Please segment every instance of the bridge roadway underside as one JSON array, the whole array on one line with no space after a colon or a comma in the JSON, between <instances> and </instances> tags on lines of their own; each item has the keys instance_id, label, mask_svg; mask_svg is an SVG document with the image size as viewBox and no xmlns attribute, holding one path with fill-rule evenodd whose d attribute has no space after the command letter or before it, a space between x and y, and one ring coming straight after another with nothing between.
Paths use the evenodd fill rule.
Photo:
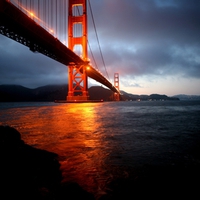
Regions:
<instances>
[{"instance_id":1,"label":"bridge roadway underside","mask_svg":"<svg viewBox=\"0 0 200 200\"><path fill-rule=\"evenodd\" d=\"M63 44L56 38L25 14L12 4L4 0L0 0L0 34L1 34L18 42L30 48L31 51L41 53L67 66L73 63L76 65L85 65L89 64L85 62L77 55ZM87 76L99 82L107 87L113 91L118 93L118 90L102 75L97 70L90 66L90 70L87 71Z\"/></svg>"}]
</instances>

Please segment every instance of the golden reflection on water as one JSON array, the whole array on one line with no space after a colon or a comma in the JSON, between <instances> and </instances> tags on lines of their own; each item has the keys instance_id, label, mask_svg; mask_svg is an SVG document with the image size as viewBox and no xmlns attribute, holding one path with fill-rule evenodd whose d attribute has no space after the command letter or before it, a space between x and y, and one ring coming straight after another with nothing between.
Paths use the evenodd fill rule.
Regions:
<instances>
[{"instance_id":1,"label":"golden reflection on water","mask_svg":"<svg viewBox=\"0 0 200 200\"><path fill-rule=\"evenodd\" d=\"M62 172L64 177L63 181L74 181L80 184L85 189L88 191L97 193L102 191L105 185L106 180L104 172L104 164L107 153L106 152L106 143L103 142L102 135L100 130L101 126L101 122L98 118L98 113L99 109L102 109L102 104L98 103L86 103L82 104L59 104L54 106L32 107L20 108L12 109L12 118L8 124L14 127L22 134L22 139L28 144L43 149L54 152L58 154Z\"/></svg>"}]
</instances>

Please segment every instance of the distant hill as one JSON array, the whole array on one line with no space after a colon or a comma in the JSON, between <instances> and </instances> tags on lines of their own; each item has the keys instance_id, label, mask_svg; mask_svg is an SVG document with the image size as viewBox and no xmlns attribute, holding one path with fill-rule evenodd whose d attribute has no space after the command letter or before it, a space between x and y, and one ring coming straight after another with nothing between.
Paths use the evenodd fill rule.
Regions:
<instances>
[{"instance_id":1,"label":"distant hill","mask_svg":"<svg viewBox=\"0 0 200 200\"><path fill-rule=\"evenodd\" d=\"M200 100L200 95L190 95L178 94L180 95L176 95L172 97L179 98L181 100Z\"/></svg>"},{"instance_id":2,"label":"distant hill","mask_svg":"<svg viewBox=\"0 0 200 200\"><path fill-rule=\"evenodd\" d=\"M64 85L50 85L39 87L34 89L30 89L19 85L0 85L0 102L10 102L31 101L48 101L61 100L65 100L68 93L68 85L66 84ZM90 88L89 89L89 95L91 100L99 100L103 99L105 101L109 101L113 100L113 92L108 89L98 86L94 86Z\"/></svg>"},{"instance_id":3,"label":"distant hill","mask_svg":"<svg viewBox=\"0 0 200 200\"><path fill-rule=\"evenodd\" d=\"M113 99L113 92L110 90L100 86L94 86L90 87L88 91L89 93L90 99L93 100L99 100L103 99L105 101L112 101Z\"/></svg>"},{"instance_id":4,"label":"distant hill","mask_svg":"<svg viewBox=\"0 0 200 200\"><path fill-rule=\"evenodd\" d=\"M66 84L62 85L50 85L39 87L35 89L32 90L33 95L34 93L35 101L47 101L62 100L66 99L66 98L68 91L68 85Z\"/></svg>"},{"instance_id":5,"label":"distant hill","mask_svg":"<svg viewBox=\"0 0 200 200\"><path fill-rule=\"evenodd\" d=\"M177 97L169 97L166 95L155 94L147 95L139 95L127 93L123 91L121 91L122 97L120 97L124 100L141 101L153 101L157 100L155 101L160 100L179 100L179 98Z\"/></svg>"},{"instance_id":6,"label":"distant hill","mask_svg":"<svg viewBox=\"0 0 200 200\"><path fill-rule=\"evenodd\" d=\"M67 83L62 85L50 85L39 87L34 89L30 89L19 85L0 85L0 102L7 102L34 101L46 101L65 100L68 92L68 87ZM171 97L169 97L165 95L156 94L146 95L139 95L127 93L123 91L119 91L121 92L121 100L126 101L134 101L167 100L174 100L185 99L191 99L189 96L179 95ZM108 89L105 88L100 86L93 86L88 89L90 98L90 100L97 100L112 101L113 99L113 92ZM194 99L194 95L193 98L191 98Z\"/></svg>"},{"instance_id":7,"label":"distant hill","mask_svg":"<svg viewBox=\"0 0 200 200\"><path fill-rule=\"evenodd\" d=\"M34 99L34 95L32 94L31 89L18 85L0 85L0 102L21 101L30 101Z\"/></svg>"},{"instance_id":8,"label":"distant hill","mask_svg":"<svg viewBox=\"0 0 200 200\"><path fill-rule=\"evenodd\" d=\"M66 98L67 90L67 85L49 85L32 89L27 88L19 85L0 85L0 102L10 102L17 101L15 102L26 101L53 101L56 99L64 99Z\"/></svg>"}]
</instances>

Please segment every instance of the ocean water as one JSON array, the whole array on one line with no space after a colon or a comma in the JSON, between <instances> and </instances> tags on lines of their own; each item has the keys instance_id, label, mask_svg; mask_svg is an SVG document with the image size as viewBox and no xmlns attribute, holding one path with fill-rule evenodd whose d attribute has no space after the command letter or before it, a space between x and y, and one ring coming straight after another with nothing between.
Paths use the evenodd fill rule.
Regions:
<instances>
[{"instance_id":1,"label":"ocean water","mask_svg":"<svg viewBox=\"0 0 200 200\"><path fill-rule=\"evenodd\" d=\"M180 169L187 173L187 179L190 174L184 169L192 170L200 167L200 101L153 101L135 102L113 102L72 104L64 103L42 102L6 103L0 103L0 125L9 125L17 129L21 134L23 140L28 144L38 148L54 152L58 154L64 181L76 182L86 190L93 193L97 198L103 195L112 196L114 192L118 194L128 190L126 186L149 177L158 170L158 176L162 176L166 178L166 169ZM194 181L193 177L189 180Z\"/></svg>"}]
</instances>

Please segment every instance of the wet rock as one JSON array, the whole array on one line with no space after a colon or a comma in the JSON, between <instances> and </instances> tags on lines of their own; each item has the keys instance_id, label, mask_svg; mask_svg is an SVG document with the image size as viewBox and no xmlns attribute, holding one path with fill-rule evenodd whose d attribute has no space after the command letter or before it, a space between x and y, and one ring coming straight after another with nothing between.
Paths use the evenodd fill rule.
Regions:
<instances>
[{"instance_id":1,"label":"wet rock","mask_svg":"<svg viewBox=\"0 0 200 200\"><path fill-rule=\"evenodd\" d=\"M7 126L0 126L0 142L1 148L7 148L5 147L14 148L17 146L22 144L24 142L21 140L21 136L19 132L15 129L11 127Z\"/></svg>"},{"instance_id":2,"label":"wet rock","mask_svg":"<svg viewBox=\"0 0 200 200\"><path fill-rule=\"evenodd\" d=\"M53 153L43 150L37 149L25 144L21 139L20 133L15 129L11 127L7 126L0 126L0 160L1 158L0 173L1 191L0 195L7 198L11 197L12 195L16 196L20 198L33 199L42 197L44 188L49 193L53 193L54 188L58 187L62 179L62 175L59 169L60 165L57 159L57 155Z\"/></svg>"},{"instance_id":3,"label":"wet rock","mask_svg":"<svg viewBox=\"0 0 200 200\"><path fill-rule=\"evenodd\" d=\"M15 199L27 199L31 200L33 199L42 200L77 199L77 195L83 199L92 199L92 195L83 190L78 184L68 185L62 183L62 174L60 170L60 165L57 159L58 155L54 153L32 147L24 143L19 132L15 129L11 127L7 126L0 126L0 182L0 199L13 199L13 195Z\"/></svg>"},{"instance_id":4,"label":"wet rock","mask_svg":"<svg viewBox=\"0 0 200 200\"><path fill-rule=\"evenodd\" d=\"M61 200L65 200L66 198L71 200L78 199L94 200L94 196L90 193L86 191L76 183L74 182L65 182L67 183L63 183L60 188L58 194L58 198Z\"/></svg>"}]
</instances>

